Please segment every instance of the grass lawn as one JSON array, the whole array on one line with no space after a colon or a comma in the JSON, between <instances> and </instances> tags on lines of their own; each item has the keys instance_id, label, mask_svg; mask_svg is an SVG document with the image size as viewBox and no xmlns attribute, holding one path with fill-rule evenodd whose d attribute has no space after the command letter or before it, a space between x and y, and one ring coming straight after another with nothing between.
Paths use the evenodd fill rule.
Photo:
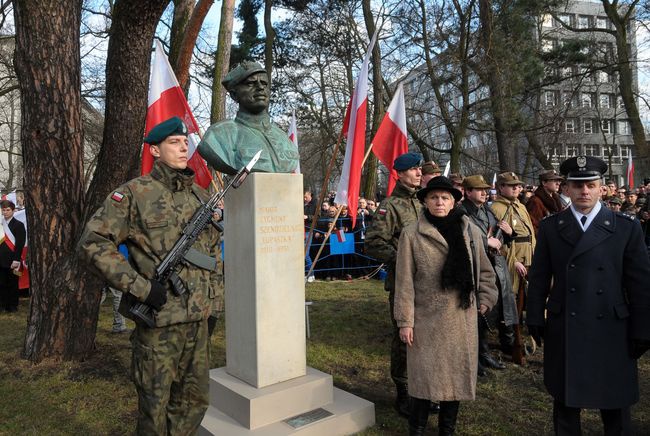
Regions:
<instances>
[{"instance_id":1,"label":"grass lawn","mask_svg":"<svg viewBox=\"0 0 650 436\"><path fill-rule=\"evenodd\" d=\"M20 359L27 314L27 301L22 300L19 312L10 314L0 313L0 435L120 435L133 433L137 409L135 392L129 378L130 350L128 335L114 335L110 333L112 321L110 296L102 306L96 342L98 350L90 360L80 363L64 363L46 362L34 365ZM311 338L307 343L307 364L332 375L337 386L375 403L377 424L362 435L407 435L407 422L393 411L394 390L389 374L390 321L388 317L387 296L380 281L316 282L307 284L307 299L314 302L310 309ZM457 435L551 435L551 399L544 390L542 378L541 352L537 351L524 368L511 364L503 371L493 371L486 377L479 379L476 401L461 403ZM635 434L642 435L650 434L650 362L645 355L640 362L641 400L632 410ZM222 321L212 338L211 359L212 367L225 366L225 336ZM602 434L598 411L583 412L583 434ZM436 434L437 420L433 415L429 423L429 434Z\"/></svg>"}]
</instances>

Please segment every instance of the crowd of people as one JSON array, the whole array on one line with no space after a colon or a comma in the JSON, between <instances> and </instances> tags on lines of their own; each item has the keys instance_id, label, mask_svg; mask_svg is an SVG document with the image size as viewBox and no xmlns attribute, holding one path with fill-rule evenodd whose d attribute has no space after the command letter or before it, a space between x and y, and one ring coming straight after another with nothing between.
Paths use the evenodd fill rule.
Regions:
<instances>
[{"instance_id":1,"label":"crowd of people","mask_svg":"<svg viewBox=\"0 0 650 436\"><path fill-rule=\"evenodd\" d=\"M578 156L561 163L560 174L550 169L540 174L537 188L529 188L513 171L498 174L494 188L480 175L443 177L434 162L423 162L421 155L409 152L393 161L399 179L392 194L379 204L365 230L364 246L366 253L383 263L388 271L384 288L388 291L393 332L390 370L396 389L395 409L408 418L410 435L423 435L431 412L438 413L439 435L454 435L460 402L476 398L476 377L486 375L488 369L503 370L506 362L491 352L487 331L496 326L501 356L511 356L512 362L522 362L527 349L522 340L524 324L536 345L544 347L544 382L553 399L553 423L556 435L580 435L580 409L600 408L605 435L626 435L631 433L630 406L638 401L637 360L650 346L650 291L644 283L650 271L645 233L649 216L645 196L650 187L648 178L640 188L619 187L611 181L601 183L608 166L598 158Z\"/></svg>"}]
</instances>

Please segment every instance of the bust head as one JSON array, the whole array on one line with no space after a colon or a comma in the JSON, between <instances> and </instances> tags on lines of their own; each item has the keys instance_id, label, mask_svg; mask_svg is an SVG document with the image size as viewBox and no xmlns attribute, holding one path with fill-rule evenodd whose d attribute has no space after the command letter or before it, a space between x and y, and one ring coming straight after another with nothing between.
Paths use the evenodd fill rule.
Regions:
<instances>
[{"instance_id":1,"label":"bust head","mask_svg":"<svg viewBox=\"0 0 650 436\"><path fill-rule=\"evenodd\" d=\"M222 83L228 91L230 95L240 106L240 110L246 112L254 114L259 114L268 108L270 96L270 82L266 71L258 62L246 61L238 65L227 74Z\"/></svg>"}]
</instances>

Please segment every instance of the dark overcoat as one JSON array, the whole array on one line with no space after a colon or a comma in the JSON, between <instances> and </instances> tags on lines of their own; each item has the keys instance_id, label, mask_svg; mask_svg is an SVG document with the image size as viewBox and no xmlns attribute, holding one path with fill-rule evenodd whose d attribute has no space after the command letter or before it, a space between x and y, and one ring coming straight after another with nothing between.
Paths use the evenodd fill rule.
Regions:
<instances>
[{"instance_id":1,"label":"dark overcoat","mask_svg":"<svg viewBox=\"0 0 650 436\"><path fill-rule=\"evenodd\" d=\"M529 285L527 309L527 321L530 326L545 326L544 365L544 379L547 390L555 399L564 402L568 407L610 409L626 407L638 401L637 361L630 356L630 339L650 340L650 263L643 241L642 231L638 222L625 216L602 207L586 231L582 230L570 208L541 221L533 263L529 271Z\"/></svg>"},{"instance_id":2,"label":"dark overcoat","mask_svg":"<svg viewBox=\"0 0 650 436\"><path fill-rule=\"evenodd\" d=\"M13 218L9 221L8 226L15 238L14 249L10 249L8 244L4 242L0 244L0 267L9 269L13 261L21 261L22 252L26 242L26 231L23 223L15 218Z\"/></svg>"}]
</instances>

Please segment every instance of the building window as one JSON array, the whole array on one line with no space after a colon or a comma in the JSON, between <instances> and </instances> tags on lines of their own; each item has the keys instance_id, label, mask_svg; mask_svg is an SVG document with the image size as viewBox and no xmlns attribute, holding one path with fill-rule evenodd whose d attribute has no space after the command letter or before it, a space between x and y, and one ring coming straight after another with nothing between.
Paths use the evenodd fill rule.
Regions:
<instances>
[{"instance_id":1,"label":"building window","mask_svg":"<svg viewBox=\"0 0 650 436\"><path fill-rule=\"evenodd\" d=\"M587 68L585 67L581 67L580 70L580 74L584 83L592 83L593 79L591 71Z\"/></svg>"},{"instance_id":2,"label":"building window","mask_svg":"<svg viewBox=\"0 0 650 436\"><path fill-rule=\"evenodd\" d=\"M572 67L562 67L561 72L562 79L563 78L571 78L573 75L574 74L573 69Z\"/></svg>"},{"instance_id":3,"label":"building window","mask_svg":"<svg viewBox=\"0 0 650 436\"><path fill-rule=\"evenodd\" d=\"M599 83L609 83L610 81L610 77L608 73L606 71L600 70L597 75Z\"/></svg>"},{"instance_id":4,"label":"building window","mask_svg":"<svg viewBox=\"0 0 650 436\"><path fill-rule=\"evenodd\" d=\"M594 133L593 124L593 120L589 119L585 119L584 121L583 119L583 133L588 134Z\"/></svg>"},{"instance_id":5,"label":"building window","mask_svg":"<svg viewBox=\"0 0 650 436\"><path fill-rule=\"evenodd\" d=\"M617 97L617 104L618 108L623 109L625 109L625 106L622 97L618 96L620 97Z\"/></svg>"},{"instance_id":6,"label":"building window","mask_svg":"<svg viewBox=\"0 0 650 436\"><path fill-rule=\"evenodd\" d=\"M601 120L601 132L605 134L609 134L612 133L612 124L611 120Z\"/></svg>"},{"instance_id":7,"label":"building window","mask_svg":"<svg viewBox=\"0 0 650 436\"><path fill-rule=\"evenodd\" d=\"M596 157L600 157L598 153L598 145L584 145L585 155L590 156Z\"/></svg>"},{"instance_id":8,"label":"building window","mask_svg":"<svg viewBox=\"0 0 650 436\"><path fill-rule=\"evenodd\" d=\"M576 124L574 119L566 119L564 123L564 129L565 133L577 133L576 130Z\"/></svg>"},{"instance_id":9,"label":"building window","mask_svg":"<svg viewBox=\"0 0 650 436\"><path fill-rule=\"evenodd\" d=\"M554 41L550 39L542 39L542 52L547 53L552 51L554 47Z\"/></svg>"},{"instance_id":10,"label":"building window","mask_svg":"<svg viewBox=\"0 0 650 436\"><path fill-rule=\"evenodd\" d=\"M611 107L611 103L610 94L602 93L599 96L599 107L602 108L609 108Z\"/></svg>"},{"instance_id":11,"label":"building window","mask_svg":"<svg viewBox=\"0 0 650 436\"><path fill-rule=\"evenodd\" d=\"M542 26L545 27L553 27L553 19L552 15L547 13L548 14L543 14L542 19Z\"/></svg>"},{"instance_id":12,"label":"building window","mask_svg":"<svg viewBox=\"0 0 650 436\"><path fill-rule=\"evenodd\" d=\"M568 158L576 156L580 154L579 151L579 145L567 145L566 148L566 157Z\"/></svg>"},{"instance_id":13,"label":"building window","mask_svg":"<svg viewBox=\"0 0 650 436\"><path fill-rule=\"evenodd\" d=\"M627 159L629 156L629 146L623 145L621 145L620 148L620 157L623 159Z\"/></svg>"},{"instance_id":14,"label":"building window","mask_svg":"<svg viewBox=\"0 0 650 436\"><path fill-rule=\"evenodd\" d=\"M621 120L617 121L617 133L620 135L630 135L630 125L628 121L624 120Z\"/></svg>"},{"instance_id":15,"label":"building window","mask_svg":"<svg viewBox=\"0 0 650 436\"><path fill-rule=\"evenodd\" d=\"M558 20L565 24L565 25L572 26L573 26L573 15L569 14L558 14ZM558 24L561 26L561 25L559 22Z\"/></svg>"},{"instance_id":16,"label":"building window","mask_svg":"<svg viewBox=\"0 0 650 436\"><path fill-rule=\"evenodd\" d=\"M588 16L580 15L578 18L578 28L581 29L586 29L590 27L590 17Z\"/></svg>"},{"instance_id":17,"label":"building window","mask_svg":"<svg viewBox=\"0 0 650 436\"><path fill-rule=\"evenodd\" d=\"M608 18L604 17L597 17L596 20L596 27L600 29L608 29L609 27L609 22Z\"/></svg>"},{"instance_id":18,"label":"building window","mask_svg":"<svg viewBox=\"0 0 650 436\"><path fill-rule=\"evenodd\" d=\"M562 93L563 99L563 103L565 107L573 107L574 105L574 96L572 92L566 92L566 91Z\"/></svg>"},{"instance_id":19,"label":"building window","mask_svg":"<svg viewBox=\"0 0 650 436\"><path fill-rule=\"evenodd\" d=\"M557 104L556 97L556 93L553 91L545 91L545 105L548 106L556 106Z\"/></svg>"},{"instance_id":20,"label":"building window","mask_svg":"<svg viewBox=\"0 0 650 436\"><path fill-rule=\"evenodd\" d=\"M593 97L591 93L582 93L581 96L581 107L586 108L591 108L593 105Z\"/></svg>"}]
</instances>

